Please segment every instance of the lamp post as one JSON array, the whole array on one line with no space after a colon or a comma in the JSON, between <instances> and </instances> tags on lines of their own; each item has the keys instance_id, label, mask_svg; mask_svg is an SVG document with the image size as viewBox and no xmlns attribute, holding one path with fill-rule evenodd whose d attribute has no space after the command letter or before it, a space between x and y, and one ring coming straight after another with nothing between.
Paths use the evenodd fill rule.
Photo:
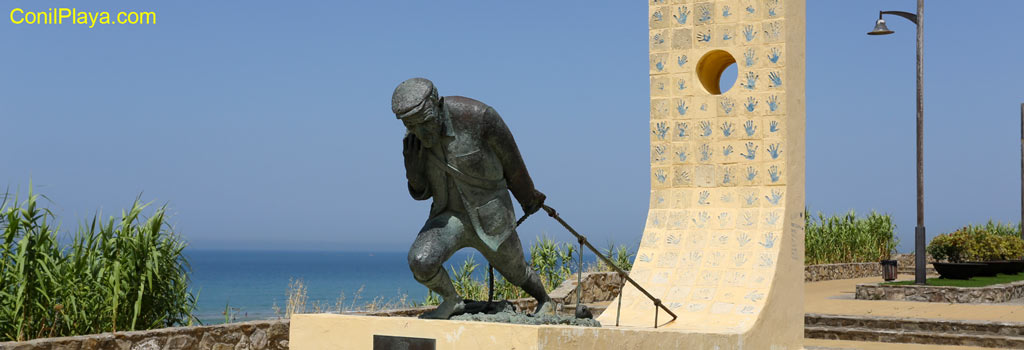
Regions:
<instances>
[{"instance_id":1,"label":"lamp post","mask_svg":"<svg viewBox=\"0 0 1024 350\"><path fill-rule=\"evenodd\" d=\"M926 283L925 256L925 235L923 189L923 14L924 0L917 0L917 14L900 11L881 11L875 27L868 35L885 35L894 33L887 28L883 15L896 15L907 19L916 24L917 36L916 40L917 60L917 98L916 102L917 114L916 126L917 168L917 225L915 229L915 284L922 285Z\"/></svg>"}]
</instances>

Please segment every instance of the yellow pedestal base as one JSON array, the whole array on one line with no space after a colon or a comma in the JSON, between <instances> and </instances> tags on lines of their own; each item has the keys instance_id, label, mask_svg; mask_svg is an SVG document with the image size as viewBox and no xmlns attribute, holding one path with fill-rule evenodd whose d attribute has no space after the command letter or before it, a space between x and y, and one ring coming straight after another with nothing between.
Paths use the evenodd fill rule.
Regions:
<instances>
[{"instance_id":1,"label":"yellow pedestal base","mask_svg":"<svg viewBox=\"0 0 1024 350\"><path fill-rule=\"evenodd\" d=\"M719 349L757 349L769 347L744 346L741 334L723 334L682 332L678 330L628 327L610 327L540 326L461 321L423 320L414 318L358 316L323 314L292 315L290 329L290 348L294 350L358 349L364 350L373 348L373 335L379 335L435 339L437 350L515 349L519 350L538 349Z\"/></svg>"}]
</instances>

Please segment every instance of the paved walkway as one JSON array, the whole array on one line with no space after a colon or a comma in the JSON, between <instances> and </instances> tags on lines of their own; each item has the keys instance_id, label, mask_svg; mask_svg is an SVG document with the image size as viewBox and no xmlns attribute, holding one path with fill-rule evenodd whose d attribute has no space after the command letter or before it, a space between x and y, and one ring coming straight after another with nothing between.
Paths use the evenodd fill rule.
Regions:
<instances>
[{"instance_id":1,"label":"paved walkway","mask_svg":"<svg viewBox=\"0 0 1024 350\"><path fill-rule=\"evenodd\" d=\"M836 340L812 339L805 338L803 342L805 350L997 350L993 348L970 347L964 346L951 346L937 345L915 344L891 343L854 341Z\"/></svg>"},{"instance_id":2,"label":"paved walkway","mask_svg":"<svg viewBox=\"0 0 1024 350\"><path fill-rule=\"evenodd\" d=\"M999 304L960 304L924 302L855 300L854 295L857 284L882 282L880 277L814 282L805 283L805 313L811 313L845 315L860 315L958 320L973 320L1007 322L1024 322L1024 306L1018 301ZM913 279L913 276L903 276L900 280Z\"/></svg>"}]
</instances>

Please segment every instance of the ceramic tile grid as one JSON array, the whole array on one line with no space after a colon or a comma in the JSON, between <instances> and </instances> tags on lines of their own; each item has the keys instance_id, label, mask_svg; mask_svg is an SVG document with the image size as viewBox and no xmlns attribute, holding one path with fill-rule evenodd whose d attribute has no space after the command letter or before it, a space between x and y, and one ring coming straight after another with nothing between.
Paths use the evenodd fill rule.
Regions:
<instances>
[{"instance_id":1,"label":"ceramic tile grid","mask_svg":"<svg viewBox=\"0 0 1024 350\"><path fill-rule=\"evenodd\" d=\"M680 316L665 328L741 333L772 317L761 317L769 306L797 308L802 317L804 170L804 0L679 1L650 1L650 90L651 190L649 214L631 276ZM724 94L714 94L700 80L705 71L698 68L704 56L734 59L739 72L735 84ZM627 287L622 297L622 325L653 327L655 306L633 287ZM600 319L604 325L614 325L616 314L614 302ZM663 323L671 318L663 312L658 319Z\"/></svg>"}]
</instances>

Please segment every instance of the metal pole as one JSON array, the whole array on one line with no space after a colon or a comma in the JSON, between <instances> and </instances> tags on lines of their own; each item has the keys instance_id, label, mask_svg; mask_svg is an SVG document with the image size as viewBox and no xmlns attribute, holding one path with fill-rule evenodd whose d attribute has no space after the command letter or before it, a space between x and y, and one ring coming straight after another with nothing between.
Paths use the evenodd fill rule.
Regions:
<instances>
[{"instance_id":1,"label":"metal pole","mask_svg":"<svg viewBox=\"0 0 1024 350\"><path fill-rule=\"evenodd\" d=\"M1024 239L1024 219L1024 102L1021 105L1021 191L1021 220L1018 225L1018 229L1022 231L1020 234L1022 239Z\"/></svg>"},{"instance_id":2,"label":"metal pole","mask_svg":"<svg viewBox=\"0 0 1024 350\"><path fill-rule=\"evenodd\" d=\"M917 141L917 226L915 230L915 284L922 285L926 284L925 253L925 243L926 237L924 219L924 208L923 151L923 16L924 0L917 0L917 38L916 42L917 56L917 120L916 128Z\"/></svg>"}]
</instances>

